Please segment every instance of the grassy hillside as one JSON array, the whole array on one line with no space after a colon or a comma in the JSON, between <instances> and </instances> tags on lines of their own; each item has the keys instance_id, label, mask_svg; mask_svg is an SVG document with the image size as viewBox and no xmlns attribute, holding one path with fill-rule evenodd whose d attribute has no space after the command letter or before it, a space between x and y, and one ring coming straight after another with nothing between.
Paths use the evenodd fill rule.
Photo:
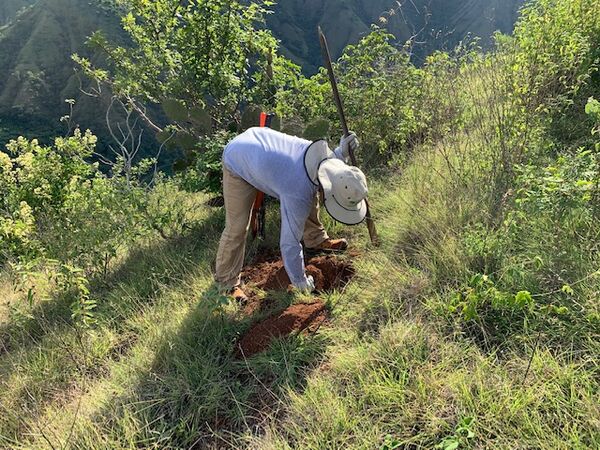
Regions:
<instances>
[{"instance_id":1,"label":"grassy hillside","mask_svg":"<svg viewBox=\"0 0 600 450\"><path fill-rule=\"evenodd\" d=\"M155 236L138 242L122 255L108 277L93 287L93 296L99 300L98 325L83 334L68 325L69 302L48 292L47 300L19 314L5 309L0 327L3 345L0 357L0 441L3 447L41 449L62 447L83 449L118 448L254 448L258 449L433 448L438 444L496 448L593 449L600 443L597 368L598 342L592 335L571 354L551 341L556 331L550 328L535 355L536 331L492 350L466 331L455 327L446 307L453 297L451 288L440 289L439 274L459 281L468 275L460 243L465 216L477 210L476 198L453 205L444 205L449 187L430 171L432 167L444 168L439 154L421 154L402 175L393 172L381 180L371 179L372 204L384 245L379 251L369 247L365 230L328 225L333 234L350 238L358 276L348 288L322 297L330 310L330 321L315 334L294 336L276 343L267 353L245 361L235 358L235 343L257 320L292 303L310 302L313 298L279 293L272 299L267 310L249 318L236 303L220 308L210 275L224 214L204 206L205 197L168 193L177 207L187 209L187 232L167 242ZM277 248L277 216L270 218L268 249ZM435 197L425 201L424 183L436 188ZM12 287L4 284L5 299L12 299ZM252 245L248 258L250 262L259 249ZM598 308L587 301L585 307Z\"/></svg>"},{"instance_id":2,"label":"grassy hillside","mask_svg":"<svg viewBox=\"0 0 600 450\"><path fill-rule=\"evenodd\" d=\"M351 249L336 257L355 268L355 276L346 286L308 295L276 287L266 291L250 279L254 303L246 306L227 299L213 282L214 259L226 212L202 194L183 191L180 178L157 175L149 186L135 177L153 167L115 170L110 178L89 161L97 139L77 132L47 148L21 138L0 159L0 448L15 449L444 449L596 449L600 447L600 115L600 0L538 0L519 20L514 39L503 38L496 52L485 55L472 51L436 55L417 68L378 31L346 51L337 68L350 124L363 142L358 157L369 162L370 203L383 245L372 246L365 226L345 227L321 214L330 235L349 238ZM238 351L239 340L264 319L292 305L312 304L317 296L326 306L329 320L314 328L274 340L266 351L247 358ZM327 82L317 75L279 99L290 109L299 98L307 109L294 114L335 115ZM267 219L267 240L249 243L246 263L262 262L278 252L279 214L276 202L270 203Z\"/></svg>"}]
</instances>

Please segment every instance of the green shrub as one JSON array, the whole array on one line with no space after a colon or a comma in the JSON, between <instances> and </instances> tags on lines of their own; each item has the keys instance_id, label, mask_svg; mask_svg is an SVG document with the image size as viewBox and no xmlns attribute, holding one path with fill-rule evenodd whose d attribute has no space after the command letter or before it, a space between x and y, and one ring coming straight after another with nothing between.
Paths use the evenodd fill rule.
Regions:
<instances>
[{"instance_id":1,"label":"green shrub","mask_svg":"<svg viewBox=\"0 0 600 450\"><path fill-rule=\"evenodd\" d=\"M91 271L100 271L108 259L115 256L119 246L131 240L131 232L137 233L136 225L142 221L137 207L144 201L143 192L130 186L118 176L109 178L100 171L98 164L88 162L88 158L93 155L96 139L90 132L83 134L77 130L72 138L56 138L54 146L44 147L35 140L29 141L22 137L7 144L7 153L0 153L3 168L1 174L3 215L2 219L4 234L7 238L2 240L1 254L4 260L26 260L36 257L55 259Z\"/></svg>"},{"instance_id":2,"label":"green shrub","mask_svg":"<svg viewBox=\"0 0 600 450\"><path fill-rule=\"evenodd\" d=\"M516 95L520 97L523 105L531 115L532 120L545 120L546 128L554 139L571 146L583 138L589 138L589 122L583 112L583 106L589 95L597 95L600 91L600 79L598 75L598 69L600 61L600 27L600 0L538 0L527 4L523 9L515 30L516 58L514 67L518 75L514 88Z\"/></svg>"},{"instance_id":3,"label":"green shrub","mask_svg":"<svg viewBox=\"0 0 600 450\"><path fill-rule=\"evenodd\" d=\"M222 157L225 146L235 135L229 132L219 132L214 135L201 140L200 144L201 150L190 155L190 160L186 162L185 166L180 175L181 185L185 190L192 191L204 191L209 193L218 194L222 193Z\"/></svg>"},{"instance_id":4,"label":"green shrub","mask_svg":"<svg viewBox=\"0 0 600 450\"><path fill-rule=\"evenodd\" d=\"M412 64L408 52L391 44L394 36L374 26L372 32L355 45L348 46L334 67L350 128L358 134L361 140L362 148L359 156L369 165L383 164L400 154L405 154L412 145L411 141L423 127L426 113L418 106L423 94L423 72ZM278 95L278 110L283 117L284 129L287 120L292 122L299 117L305 125L323 117L333 124L329 137L336 143L341 134L341 125L332 95L329 79L324 68L319 73L308 79L299 79L288 91Z\"/></svg>"},{"instance_id":5,"label":"green shrub","mask_svg":"<svg viewBox=\"0 0 600 450\"><path fill-rule=\"evenodd\" d=\"M53 146L42 146L35 140L20 138L9 143L6 152L0 152L0 266L11 265L31 304L34 289L27 287L27 280L41 274L56 283L58 290L73 297L73 318L85 325L93 324L92 313L96 303L90 298L87 278L91 275L106 274L110 261L118 255L118 250L149 229L145 214L147 196L145 190L118 174L110 178L101 172L97 163L90 163L89 159L95 151L96 138L90 132L82 133L77 129L72 137L57 138Z\"/></svg>"}]
</instances>

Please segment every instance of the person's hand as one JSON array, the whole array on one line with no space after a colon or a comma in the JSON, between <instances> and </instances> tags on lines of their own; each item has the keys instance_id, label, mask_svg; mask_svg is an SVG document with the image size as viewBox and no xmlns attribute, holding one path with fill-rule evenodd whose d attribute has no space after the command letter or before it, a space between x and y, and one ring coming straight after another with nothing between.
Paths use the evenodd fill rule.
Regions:
<instances>
[{"instance_id":1,"label":"person's hand","mask_svg":"<svg viewBox=\"0 0 600 450\"><path fill-rule=\"evenodd\" d=\"M308 294L312 293L315 289L315 284L313 276L309 275L310 276L307 276L305 281L301 283L294 286L297 289L303 292Z\"/></svg>"},{"instance_id":2,"label":"person's hand","mask_svg":"<svg viewBox=\"0 0 600 450\"><path fill-rule=\"evenodd\" d=\"M350 156L350 151L356 152L360 145L358 138L354 132L350 132L350 134L341 138L340 142L340 146L344 159L348 159Z\"/></svg>"}]
</instances>

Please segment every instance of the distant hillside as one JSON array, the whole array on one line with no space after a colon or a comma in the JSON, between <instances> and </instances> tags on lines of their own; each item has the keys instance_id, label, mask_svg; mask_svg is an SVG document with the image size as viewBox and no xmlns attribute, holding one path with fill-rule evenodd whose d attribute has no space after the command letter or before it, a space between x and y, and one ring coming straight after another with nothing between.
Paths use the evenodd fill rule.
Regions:
<instances>
[{"instance_id":1,"label":"distant hillside","mask_svg":"<svg viewBox=\"0 0 600 450\"><path fill-rule=\"evenodd\" d=\"M108 4L107 0L0 0L0 146L10 138L22 134L32 137L52 136L65 130L58 120L70 110L64 99L72 98L77 101L74 116L77 123L101 135L105 132L103 113L106 109L95 100L80 93L80 81L75 73L71 55L77 52L91 57L85 46L86 38L96 30L103 30L111 39L121 40L123 36L118 17L100 4ZM415 51L417 58L439 48L451 48L469 32L481 36L485 44L495 30L510 32L516 19L516 12L524 0L404 0L400 9L396 0L280 0L268 18L267 24L281 41L283 53L303 66L305 73L314 73L320 64L321 59L316 30L318 24L322 25L328 36L334 56L338 56L346 45L356 42L369 31L371 22L383 25L379 17L386 17L386 26L402 42L419 32ZM17 12L27 5L31 6L15 19ZM385 13L395 7L394 14ZM8 20L14 21L6 26Z\"/></svg>"},{"instance_id":2,"label":"distant hillside","mask_svg":"<svg viewBox=\"0 0 600 450\"><path fill-rule=\"evenodd\" d=\"M39 0L37 4L21 15L0 34L0 141L17 134L36 135L42 137L66 130L58 120L70 110L64 99L71 98L77 100L74 118L85 127L90 127L100 133L103 123L103 114L97 100L83 95L80 90L80 79L75 71L75 66L71 59L73 53L82 53L91 57L84 44L87 38L94 30L103 29L111 36L118 38L122 35L118 18L88 0Z\"/></svg>"},{"instance_id":3,"label":"distant hillside","mask_svg":"<svg viewBox=\"0 0 600 450\"><path fill-rule=\"evenodd\" d=\"M24 8L33 4L37 2L37 0L0 0L0 27L7 24L14 19L18 12Z\"/></svg>"},{"instance_id":4,"label":"distant hillside","mask_svg":"<svg viewBox=\"0 0 600 450\"><path fill-rule=\"evenodd\" d=\"M404 0L400 2L393 0L298 0L294 1L280 1L275 7L275 13L269 16L268 25L282 41L284 53L293 60L302 65L306 73L314 73L321 64L321 58L316 35L317 25L321 25L326 32L333 53L339 55L345 46L355 42L369 30L372 22L386 27L403 43L418 32L418 43L415 49L418 58L439 48L452 48L469 33L482 38L484 47L489 45L492 34L498 30L507 33L511 33L518 14L518 10L525 0ZM385 18L385 23L380 20L381 16Z\"/></svg>"}]
</instances>

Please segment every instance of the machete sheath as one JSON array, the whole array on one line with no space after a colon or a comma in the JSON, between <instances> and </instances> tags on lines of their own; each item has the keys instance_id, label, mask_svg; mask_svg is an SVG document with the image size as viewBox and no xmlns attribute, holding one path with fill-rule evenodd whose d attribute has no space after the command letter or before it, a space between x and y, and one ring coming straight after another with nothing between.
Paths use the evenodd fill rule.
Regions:
<instances>
[{"instance_id":1,"label":"machete sheath","mask_svg":"<svg viewBox=\"0 0 600 450\"><path fill-rule=\"evenodd\" d=\"M264 240L266 236L265 231L266 207L266 202L265 193L259 191L255 199L252 210L251 219L251 225L252 235L254 240L258 237ZM264 112L260 114L260 127L270 127L274 116L273 112L268 114Z\"/></svg>"}]
</instances>

